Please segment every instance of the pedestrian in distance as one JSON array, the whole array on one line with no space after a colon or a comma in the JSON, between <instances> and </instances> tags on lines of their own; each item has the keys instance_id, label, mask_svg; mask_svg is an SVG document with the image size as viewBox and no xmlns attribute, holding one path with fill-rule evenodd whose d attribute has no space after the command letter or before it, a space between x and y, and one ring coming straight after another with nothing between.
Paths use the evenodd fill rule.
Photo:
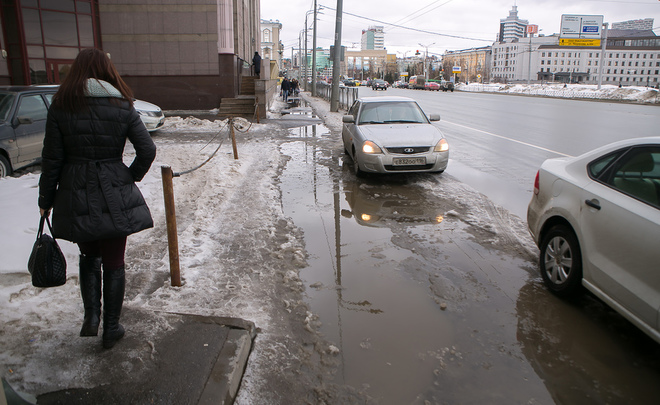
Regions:
<instances>
[{"instance_id":1,"label":"pedestrian in distance","mask_svg":"<svg viewBox=\"0 0 660 405\"><path fill-rule=\"evenodd\" d=\"M255 51L252 61L253 63L255 75L260 78L261 64L262 59L258 52Z\"/></svg>"},{"instance_id":2,"label":"pedestrian in distance","mask_svg":"<svg viewBox=\"0 0 660 405\"><path fill-rule=\"evenodd\" d=\"M284 78L282 82L281 87L283 97L283 101L287 102L289 93L291 86L291 82L286 78Z\"/></svg>"},{"instance_id":3,"label":"pedestrian in distance","mask_svg":"<svg viewBox=\"0 0 660 405\"><path fill-rule=\"evenodd\" d=\"M40 177L38 203L42 217L52 214L52 237L68 240L79 246L79 281L85 316L79 336L97 336L101 318L101 297L103 300L103 348L110 348L125 335L125 330L119 322L125 293L125 251L127 236L154 226L148 206L135 183L145 176L156 156L156 147L134 107L132 91L122 79L106 54L97 49L84 49L78 54L55 96L48 112L42 155L42 172ZM127 139L133 144L136 155L129 167L122 160L124 147Z\"/></svg>"}]
</instances>

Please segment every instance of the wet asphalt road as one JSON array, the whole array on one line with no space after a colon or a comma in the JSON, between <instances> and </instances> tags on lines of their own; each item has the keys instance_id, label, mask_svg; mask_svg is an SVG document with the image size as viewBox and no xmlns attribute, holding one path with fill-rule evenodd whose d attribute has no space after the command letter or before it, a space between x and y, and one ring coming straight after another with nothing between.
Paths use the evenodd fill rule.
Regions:
<instances>
[{"instance_id":1,"label":"wet asphalt road","mask_svg":"<svg viewBox=\"0 0 660 405\"><path fill-rule=\"evenodd\" d=\"M445 404L655 403L660 395L660 347L605 305L588 295L570 302L557 299L543 288L537 269L535 248L525 230L524 214L536 168L545 158L580 153L616 135L603 135L604 128L595 128L598 139L570 143L571 133L562 141L549 134L516 138L512 120L492 123L501 112L535 104L530 98L512 97L488 101L484 95L419 92L420 102L427 112L441 112L441 124L452 148L450 166L444 175L416 175L355 179L349 157L343 155L339 137L319 124L290 129L290 138L281 145L282 153L291 157L281 177L283 209L304 232L309 266L301 270L311 311L318 316L322 334L339 349L340 362L333 383L353 386L380 404L430 403ZM646 125L656 125L658 118L643 106L622 106L622 113L646 118ZM470 111L484 101L493 111L469 122ZM526 131L550 125L530 113ZM589 109L603 107L610 116L617 108L605 103L590 103ZM566 102L566 110L575 110L573 102ZM397 95L415 96L410 90ZM563 108L552 103L549 108Z\"/></svg>"}]
</instances>

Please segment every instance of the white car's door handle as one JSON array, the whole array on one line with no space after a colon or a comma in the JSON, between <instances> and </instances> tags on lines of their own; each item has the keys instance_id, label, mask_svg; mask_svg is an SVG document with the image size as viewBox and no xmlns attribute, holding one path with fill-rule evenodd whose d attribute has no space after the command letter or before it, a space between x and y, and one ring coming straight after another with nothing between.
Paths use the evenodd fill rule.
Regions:
<instances>
[{"instance_id":1,"label":"white car's door handle","mask_svg":"<svg viewBox=\"0 0 660 405\"><path fill-rule=\"evenodd\" d=\"M598 200L596 199L592 199L590 200L585 200L585 204L595 209L600 210L601 208L601 207Z\"/></svg>"}]
</instances>

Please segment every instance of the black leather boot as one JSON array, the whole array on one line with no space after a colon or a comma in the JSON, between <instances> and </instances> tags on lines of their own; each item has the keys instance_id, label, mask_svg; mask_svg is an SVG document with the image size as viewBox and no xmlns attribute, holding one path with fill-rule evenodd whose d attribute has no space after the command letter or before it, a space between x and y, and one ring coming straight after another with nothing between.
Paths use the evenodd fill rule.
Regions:
<instances>
[{"instance_id":1,"label":"black leather boot","mask_svg":"<svg viewBox=\"0 0 660 405\"><path fill-rule=\"evenodd\" d=\"M100 322L101 308L101 258L84 255L80 255L79 262L79 277L81 294L84 306L84 321L80 332L80 336L97 336Z\"/></svg>"},{"instance_id":2,"label":"black leather boot","mask_svg":"<svg viewBox=\"0 0 660 405\"><path fill-rule=\"evenodd\" d=\"M119 320L123 304L125 288L125 269L123 265L122 267L114 269L106 269L104 266L103 277L103 299L104 303L103 322L103 347L107 349L111 348L124 336L125 332L123 326L119 324Z\"/></svg>"}]
</instances>

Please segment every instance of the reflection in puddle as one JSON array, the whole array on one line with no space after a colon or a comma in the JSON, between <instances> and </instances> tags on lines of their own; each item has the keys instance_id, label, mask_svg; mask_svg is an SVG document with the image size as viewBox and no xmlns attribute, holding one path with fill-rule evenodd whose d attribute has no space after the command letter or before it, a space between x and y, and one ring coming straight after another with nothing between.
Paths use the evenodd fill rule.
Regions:
<instances>
[{"instance_id":1,"label":"reflection in puddle","mask_svg":"<svg viewBox=\"0 0 660 405\"><path fill-rule=\"evenodd\" d=\"M321 331L325 338L338 347L341 364L336 382L360 389L368 387L368 394L387 403L410 403L423 388L433 384L434 361L424 361L419 359L420 349L437 350L447 347L452 339L452 327L434 300L421 285L401 271L399 264L411 255L410 251L392 244L392 231L384 225L389 221L413 219L421 224L437 224L436 215L441 209L421 209L421 199L411 196L409 204L395 204L395 197L404 195L388 186L361 186L353 179L345 178L342 182L337 174L330 174L330 165L339 166L338 156L330 156L309 142L297 141L282 145L283 153L292 157L280 179L285 212L304 231L309 267L301 271L301 277L308 286L309 306L322 323ZM314 128L291 130L295 137L330 137L329 133L318 134ZM364 226L363 218L368 212L375 217L370 223L378 226ZM358 214L359 221L348 218Z\"/></svg>"},{"instance_id":2,"label":"reflection in puddle","mask_svg":"<svg viewBox=\"0 0 660 405\"><path fill-rule=\"evenodd\" d=\"M351 210L342 210L341 215L348 218L353 217L360 225L371 226L386 226L391 225L392 221L401 223L414 224L440 224L445 216L441 207L426 199L425 194L415 187L405 188L398 187L396 194L392 192L392 187L386 184L370 185L350 180L344 182L343 192Z\"/></svg>"}]
</instances>

